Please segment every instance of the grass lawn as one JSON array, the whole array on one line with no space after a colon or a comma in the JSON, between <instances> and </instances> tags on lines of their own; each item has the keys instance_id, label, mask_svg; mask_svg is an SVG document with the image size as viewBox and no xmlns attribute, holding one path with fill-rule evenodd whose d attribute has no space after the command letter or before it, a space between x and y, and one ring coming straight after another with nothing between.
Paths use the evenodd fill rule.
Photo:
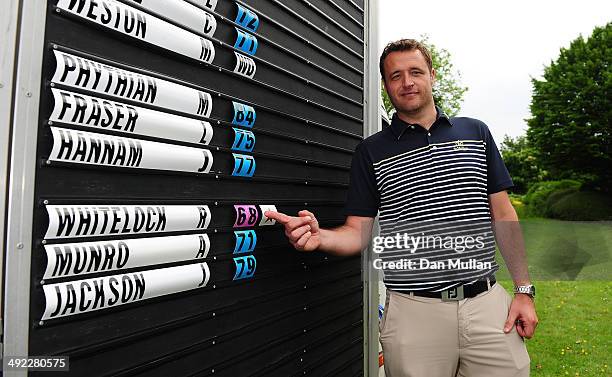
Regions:
<instances>
[{"instance_id":1,"label":"grass lawn","mask_svg":"<svg viewBox=\"0 0 612 377\"><path fill-rule=\"evenodd\" d=\"M536 306L539 322L535 337L526 341L531 359L531 376L584 376L601 377L612 376L610 357L612 349L612 317L610 311L610 300L612 296L612 281L535 281L537 288ZM513 283L508 280L499 281L510 292Z\"/></svg>"}]
</instances>

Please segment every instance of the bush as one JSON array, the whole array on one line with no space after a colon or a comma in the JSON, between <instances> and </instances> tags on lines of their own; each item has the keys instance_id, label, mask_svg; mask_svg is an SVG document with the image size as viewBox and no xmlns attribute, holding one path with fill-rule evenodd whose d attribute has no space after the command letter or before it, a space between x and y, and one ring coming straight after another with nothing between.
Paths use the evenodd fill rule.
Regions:
<instances>
[{"instance_id":1,"label":"bush","mask_svg":"<svg viewBox=\"0 0 612 377\"><path fill-rule=\"evenodd\" d=\"M557 190L549 194L544 206L542 209L542 211L545 217L554 217L552 213L552 206L562 198L568 195L579 191L577 187L573 187L565 189Z\"/></svg>"},{"instance_id":2,"label":"bush","mask_svg":"<svg viewBox=\"0 0 612 377\"><path fill-rule=\"evenodd\" d=\"M603 193L590 191L584 192L577 191L563 196L553 203L550 209L551 217L563 220L585 221L612 220L612 199Z\"/></svg>"},{"instance_id":3,"label":"bush","mask_svg":"<svg viewBox=\"0 0 612 377\"><path fill-rule=\"evenodd\" d=\"M570 189L580 190L581 182L573 180L561 180L559 181L546 181L534 183L530 188L524 198L524 201L527 206L527 213L531 216L546 216L546 206L548 198L553 192Z\"/></svg>"}]
</instances>

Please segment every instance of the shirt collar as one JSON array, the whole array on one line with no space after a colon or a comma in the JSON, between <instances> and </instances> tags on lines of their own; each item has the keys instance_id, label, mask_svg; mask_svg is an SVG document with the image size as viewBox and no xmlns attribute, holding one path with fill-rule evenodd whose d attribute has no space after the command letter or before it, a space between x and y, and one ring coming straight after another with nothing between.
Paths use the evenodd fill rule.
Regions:
<instances>
[{"instance_id":1,"label":"shirt collar","mask_svg":"<svg viewBox=\"0 0 612 377\"><path fill-rule=\"evenodd\" d=\"M403 134L410 126L414 125L418 127L414 129L422 129L422 126L405 122L398 117L396 112L394 113L392 118L391 125L391 129L398 141ZM433 124L435 124L441 121L449 125L449 126L453 126L451 119L444 112L440 107L436 106L436 119Z\"/></svg>"}]
</instances>

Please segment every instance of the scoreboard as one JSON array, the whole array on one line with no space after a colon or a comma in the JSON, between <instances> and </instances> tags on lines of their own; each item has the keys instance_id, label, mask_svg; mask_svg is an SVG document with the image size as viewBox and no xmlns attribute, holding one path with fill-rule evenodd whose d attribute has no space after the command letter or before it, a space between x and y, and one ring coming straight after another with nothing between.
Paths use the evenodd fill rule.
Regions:
<instances>
[{"instance_id":1,"label":"scoreboard","mask_svg":"<svg viewBox=\"0 0 612 377\"><path fill-rule=\"evenodd\" d=\"M361 257L340 258L317 252L297 253L286 240L283 227L264 215L269 209L293 215L305 208L315 213L322 227L341 226L353 150L364 137L367 1L353 0L22 0L22 18L30 8L41 14L39 59L29 63L38 74L34 128L28 137L13 130L29 148L20 151L35 164L23 176L34 199L24 228L32 231L21 256L11 255L12 209L7 214L7 267L17 259L28 262L26 288L20 288L27 315L21 317L28 355L70 356L69 376L352 376L364 375L364 286ZM19 164L19 144L13 141L10 163ZM13 297L11 272L7 272L6 299Z\"/></svg>"}]
</instances>

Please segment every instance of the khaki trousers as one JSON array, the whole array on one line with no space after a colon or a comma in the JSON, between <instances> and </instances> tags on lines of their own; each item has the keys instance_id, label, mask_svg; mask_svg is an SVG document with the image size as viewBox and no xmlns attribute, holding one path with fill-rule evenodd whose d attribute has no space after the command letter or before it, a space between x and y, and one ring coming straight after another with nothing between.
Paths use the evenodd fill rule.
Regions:
<instances>
[{"instance_id":1,"label":"khaki trousers","mask_svg":"<svg viewBox=\"0 0 612 377\"><path fill-rule=\"evenodd\" d=\"M443 301L439 299L421 297L387 290L387 294L384 314L380 324L380 339L384 355L385 377L529 377L530 359L523 340L514 327L507 335L503 330L512 298L499 284L494 284L489 290L474 297L456 301Z\"/></svg>"}]
</instances>

